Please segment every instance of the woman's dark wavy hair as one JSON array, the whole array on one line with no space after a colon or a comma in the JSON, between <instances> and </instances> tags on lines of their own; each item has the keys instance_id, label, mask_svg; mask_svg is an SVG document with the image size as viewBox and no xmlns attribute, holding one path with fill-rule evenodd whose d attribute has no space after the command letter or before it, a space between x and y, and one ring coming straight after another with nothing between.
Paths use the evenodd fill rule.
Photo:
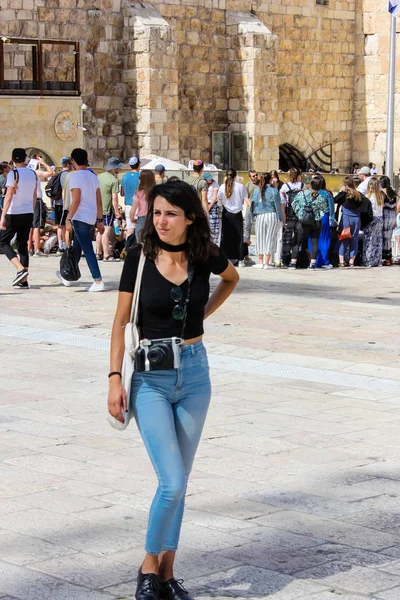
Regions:
<instances>
[{"instance_id":1,"label":"woman's dark wavy hair","mask_svg":"<svg viewBox=\"0 0 400 600\"><path fill-rule=\"evenodd\" d=\"M321 181L321 190L325 190L326 192L326 181L324 177L321 173L317 172L312 177L312 179L318 179L318 177Z\"/></svg>"},{"instance_id":2,"label":"woman's dark wavy hair","mask_svg":"<svg viewBox=\"0 0 400 600\"><path fill-rule=\"evenodd\" d=\"M271 172L263 172L260 177L260 182L259 186L261 194L262 197L267 188L270 184L270 182L272 178Z\"/></svg>"},{"instance_id":3,"label":"woman's dark wavy hair","mask_svg":"<svg viewBox=\"0 0 400 600\"><path fill-rule=\"evenodd\" d=\"M315 177L313 176L310 182L310 187L312 191L312 197L315 198L318 194L319 191L323 189L323 180L324 178L320 176Z\"/></svg>"},{"instance_id":4,"label":"woman's dark wavy hair","mask_svg":"<svg viewBox=\"0 0 400 600\"><path fill-rule=\"evenodd\" d=\"M159 237L154 226L153 219L154 204L156 197L161 196L170 204L184 210L186 218L193 221L188 227L187 232L188 251L187 252L189 261L194 264L206 264L211 256L215 256L218 251L217 247L212 243L209 223L197 193L190 185L182 181L173 181L155 186L148 196L148 212L142 234L143 251L147 258L155 260L160 250L159 241Z\"/></svg>"},{"instance_id":5,"label":"woman's dark wavy hair","mask_svg":"<svg viewBox=\"0 0 400 600\"><path fill-rule=\"evenodd\" d=\"M384 189L388 198L391 203L395 202L398 196L396 192L391 185L391 181L389 177L384 175L385 176L381 176L379 180L382 188Z\"/></svg>"}]
</instances>

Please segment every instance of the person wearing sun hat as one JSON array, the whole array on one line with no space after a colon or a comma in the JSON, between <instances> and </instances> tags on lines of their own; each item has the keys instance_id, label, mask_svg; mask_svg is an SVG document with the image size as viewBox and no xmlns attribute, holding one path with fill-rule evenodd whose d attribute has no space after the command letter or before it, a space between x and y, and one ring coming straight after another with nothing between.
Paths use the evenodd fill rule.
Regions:
<instances>
[{"instance_id":1,"label":"person wearing sun hat","mask_svg":"<svg viewBox=\"0 0 400 600\"><path fill-rule=\"evenodd\" d=\"M140 159L136 156L132 156L129 160L129 164L131 171L125 174L122 178L120 194L124 197L125 205L130 208L127 210L126 219L127 226L126 239L135 232L135 223L130 221L128 214L133 202L134 195L138 188L140 175L139 173L140 165Z\"/></svg>"},{"instance_id":2,"label":"person wearing sun hat","mask_svg":"<svg viewBox=\"0 0 400 600\"><path fill-rule=\"evenodd\" d=\"M368 188L368 184L371 178L371 174L370 169L368 166L363 166L358 172L358 174L361 180L361 182L357 188L358 191L364 195L366 195L367 190Z\"/></svg>"},{"instance_id":3,"label":"person wearing sun hat","mask_svg":"<svg viewBox=\"0 0 400 600\"><path fill-rule=\"evenodd\" d=\"M203 178L204 164L202 160L195 160L193 163L193 172L191 176L187 179L187 183L196 191L202 204L204 210L207 215L208 213L208 202L207 198L208 194L208 185L205 179Z\"/></svg>"}]
</instances>

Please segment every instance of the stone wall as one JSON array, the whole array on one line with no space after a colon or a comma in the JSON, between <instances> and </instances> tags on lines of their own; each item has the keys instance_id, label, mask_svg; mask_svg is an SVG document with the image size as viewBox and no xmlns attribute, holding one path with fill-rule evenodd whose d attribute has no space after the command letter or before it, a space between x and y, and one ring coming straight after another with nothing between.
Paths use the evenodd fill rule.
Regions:
<instances>
[{"instance_id":1,"label":"stone wall","mask_svg":"<svg viewBox=\"0 0 400 600\"><path fill-rule=\"evenodd\" d=\"M92 164L101 164L108 155L115 154L122 157L124 150L123 119L123 107L124 87L122 83L122 35L123 23L120 0L71 0L3 0L0 15L2 35L19 38L76 41L81 42L81 53L80 58L82 99L89 109L85 112L86 144ZM45 76L51 80L72 80L71 57L60 57L61 50L59 46L55 52L45 56ZM73 139L64 150L65 155L76 143Z\"/></svg>"},{"instance_id":2,"label":"stone wall","mask_svg":"<svg viewBox=\"0 0 400 600\"><path fill-rule=\"evenodd\" d=\"M251 163L258 168L277 167L279 144L291 143L307 157L326 144L333 144L333 166L345 169L352 160L353 123L355 119L354 151L359 154L361 145L370 141L367 125L363 126L360 107L376 84L369 77L363 97L360 77L363 57L355 70L356 40L355 0L330 1L328 6L317 6L314 0L281 1L253 0L245 14L243 0L149 0L148 4L124 0L23 0L3 0L4 9L0 15L3 33L8 36L78 41L81 45L81 77L82 99L88 107L85 117L86 141L92 163L99 165L111 154L125 158L135 152L160 154L186 162L190 158L210 159L211 131L232 130L248 132L251 138ZM59 55L46 57L46 77L71 77L72 69ZM371 29L373 19L358 17L357 53L364 57L366 51L361 42L365 27ZM368 6L378 7L378 0L371 0ZM363 10L363 2L358 0L358 11ZM356 105L353 104L356 74ZM375 43L367 41L369 52Z\"/></svg>"},{"instance_id":3,"label":"stone wall","mask_svg":"<svg viewBox=\"0 0 400 600\"><path fill-rule=\"evenodd\" d=\"M333 144L333 166L342 169L347 168L351 160L351 147L353 108L355 36L355 0L340 2L330 0L329 6L317 6L314 0L269 2L258 0L251 4L256 14L278 38L277 57L278 88L277 92L278 108L282 116L279 126L279 144L291 143L307 157L325 144ZM230 0L227 4L236 11L241 3L235 0Z\"/></svg>"},{"instance_id":4,"label":"stone wall","mask_svg":"<svg viewBox=\"0 0 400 600\"><path fill-rule=\"evenodd\" d=\"M62 141L55 133L54 123L58 114L68 111L73 117L76 123L80 123L80 111L81 99L76 97L46 97L42 98L33 96L27 97L0 96L0 130L2 134L1 150L0 155L2 160L10 160L13 147L36 148L49 155L55 165L61 166L61 159L74 147L81 147L84 143L82 129L77 129L74 139L69 142Z\"/></svg>"},{"instance_id":5,"label":"stone wall","mask_svg":"<svg viewBox=\"0 0 400 600\"><path fill-rule=\"evenodd\" d=\"M367 2L357 0L357 46L355 88L355 99L353 145L353 156L355 160L365 164L371 161L376 163L380 170L385 160L386 148L386 143L389 59L390 25L390 18L387 8L387 4L374 0ZM394 169L396 173L400 167L400 67L400 36L397 35L396 77L395 86L395 120ZM397 17L397 32L400 33L400 19Z\"/></svg>"}]
</instances>

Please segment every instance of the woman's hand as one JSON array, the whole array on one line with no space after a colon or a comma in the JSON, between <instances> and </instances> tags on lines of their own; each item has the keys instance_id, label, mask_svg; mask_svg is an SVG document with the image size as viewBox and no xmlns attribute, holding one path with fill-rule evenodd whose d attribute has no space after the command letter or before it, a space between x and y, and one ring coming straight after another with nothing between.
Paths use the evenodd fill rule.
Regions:
<instances>
[{"instance_id":1,"label":"woman's hand","mask_svg":"<svg viewBox=\"0 0 400 600\"><path fill-rule=\"evenodd\" d=\"M120 378L119 377L113 382L111 377L110 380L108 398L108 413L122 423L124 423L124 419L121 410L127 411L127 399L125 390L123 386Z\"/></svg>"},{"instance_id":2,"label":"woman's hand","mask_svg":"<svg viewBox=\"0 0 400 600\"><path fill-rule=\"evenodd\" d=\"M105 227L103 222L96 222L96 228L97 230L100 234L101 236L105 231Z\"/></svg>"},{"instance_id":3,"label":"woman's hand","mask_svg":"<svg viewBox=\"0 0 400 600\"><path fill-rule=\"evenodd\" d=\"M131 209L130 213L129 218L132 223L136 223L137 220L136 215L136 208L135 210Z\"/></svg>"}]
</instances>

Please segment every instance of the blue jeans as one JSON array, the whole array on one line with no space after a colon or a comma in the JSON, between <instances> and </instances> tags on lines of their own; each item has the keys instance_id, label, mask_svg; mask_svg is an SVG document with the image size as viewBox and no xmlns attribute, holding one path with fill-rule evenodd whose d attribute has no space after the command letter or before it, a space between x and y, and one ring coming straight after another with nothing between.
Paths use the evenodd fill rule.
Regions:
<instances>
[{"instance_id":1,"label":"blue jeans","mask_svg":"<svg viewBox=\"0 0 400 600\"><path fill-rule=\"evenodd\" d=\"M360 226L360 214L354 213L348 209L343 207L341 220L339 226L339 232L345 227L349 226L351 231L352 237L339 242L339 256L345 256L346 248L349 247L349 255L351 259L356 256L358 249L358 242Z\"/></svg>"},{"instance_id":2,"label":"blue jeans","mask_svg":"<svg viewBox=\"0 0 400 600\"><path fill-rule=\"evenodd\" d=\"M94 226L78 220L73 220L72 223L74 230L74 241L73 245L78 262L80 261L82 252L83 250L88 267L94 280L97 281L102 279L96 256L93 247L93 242L92 244Z\"/></svg>"},{"instance_id":3,"label":"blue jeans","mask_svg":"<svg viewBox=\"0 0 400 600\"><path fill-rule=\"evenodd\" d=\"M202 342L182 347L181 356L181 365L179 369L144 372L134 372L132 382L131 399L134 415L142 438L158 479L158 488L150 509L145 549L150 554L157 555L164 550L177 550L183 514L187 483L203 428L211 396L211 388L206 351Z\"/></svg>"},{"instance_id":4,"label":"blue jeans","mask_svg":"<svg viewBox=\"0 0 400 600\"><path fill-rule=\"evenodd\" d=\"M137 244L141 242L141 238L140 235L143 228L145 224L147 216L142 216L140 217L138 217L135 228L135 232Z\"/></svg>"}]
</instances>

